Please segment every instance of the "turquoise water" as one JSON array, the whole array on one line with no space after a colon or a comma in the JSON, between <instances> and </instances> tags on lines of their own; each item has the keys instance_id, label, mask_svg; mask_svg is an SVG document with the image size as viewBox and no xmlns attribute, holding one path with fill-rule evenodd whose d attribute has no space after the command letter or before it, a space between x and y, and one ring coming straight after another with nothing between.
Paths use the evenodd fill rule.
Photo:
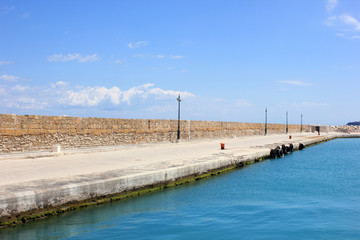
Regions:
<instances>
[{"instance_id":1,"label":"turquoise water","mask_svg":"<svg viewBox=\"0 0 360 240\"><path fill-rule=\"evenodd\" d=\"M340 139L307 148L303 151L299 151L280 159L267 160L232 172L188 185L170 189L137 198L67 213L59 216L21 226L0 230L0 239L158 239L360 239L360 139Z\"/></svg>"}]
</instances>

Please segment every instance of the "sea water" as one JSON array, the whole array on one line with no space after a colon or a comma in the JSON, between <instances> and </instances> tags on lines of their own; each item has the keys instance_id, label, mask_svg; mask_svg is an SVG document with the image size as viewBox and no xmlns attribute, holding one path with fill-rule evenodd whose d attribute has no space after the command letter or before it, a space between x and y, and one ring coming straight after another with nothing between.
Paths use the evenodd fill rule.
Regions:
<instances>
[{"instance_id":1,"label":"sea water","mask_svg":"<svg viewBox=\"0 0 360 240\"><path fill-rule=\"evenodd\" d=\"M0 230L0 239L167 239L360 239L360 139L339 139L310 147L279 159L273 159L250 165L244 168L194 183L149 194L140 197L75 211L24 225Z\"/></svg>"}]
</instances>

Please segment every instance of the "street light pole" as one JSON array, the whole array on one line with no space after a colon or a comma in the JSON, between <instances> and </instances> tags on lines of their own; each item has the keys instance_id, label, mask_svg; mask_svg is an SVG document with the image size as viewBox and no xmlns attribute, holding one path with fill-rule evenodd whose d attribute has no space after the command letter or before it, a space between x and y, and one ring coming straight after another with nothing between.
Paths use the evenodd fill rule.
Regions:
<instances>
[{"instance_id":1,"label":"street light pole","mask_svg":"<svg viewBox=\"0 0 360 240\"><path fill-rule=\"evenodd\" d=\"M265 137L267 134L267 107L265 110Z\"/></svg>"},{"instance_id":2,"label":"street light pole","mask_svg":"<svg viewBox=\"0 0 360 240\"><path fill-rule=\"evenodd\" d=\"M303 126L302 128L303 115L301 113L301 132L302 134Z\"/></svg>"},{"instance_id":3,"label":"street light pole","mask_svg":"<svg viewBox=\"0 0 360 240\"><path fill-rule=\"evenodd\" d=\"M286 113L286 135L288 132L288 110Z\"/></svg>"},{"instance_id":4,"label":"street light pole","mask_svg":"<svg viewBox=\"0 0 360 240\"><path fill-rule=\"evenodd\" d=\"M178 143L180 140L180 101L181 103L180 93L177 99L178 103L178 125L177 138Z\"/></svg>"}]
</instances>

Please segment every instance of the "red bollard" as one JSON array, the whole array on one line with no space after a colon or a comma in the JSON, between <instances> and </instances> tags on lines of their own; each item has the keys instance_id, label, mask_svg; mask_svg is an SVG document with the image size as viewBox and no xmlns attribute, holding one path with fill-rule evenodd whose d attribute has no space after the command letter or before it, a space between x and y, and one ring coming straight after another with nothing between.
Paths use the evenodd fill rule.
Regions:
<instances>
[{"instance_id":1,"label":"red bollard","mask_svg":"<svg viewBox=\"0 0 360 240\"><path fill-rule=\"evenodd\" d=\"M291 137L293 136L289 135L289 139L293 138Z\"/></svg>"},{"instance_id":2,"label":"red bollard","mask_svg":"<svg viewBox=\"0 0 360 240\"><path fill-rule=\"evenodd\" d=\"M220 143L221 147L221 150L224 150L225 148L225 143Z\"/></svg>"}]
</instances>

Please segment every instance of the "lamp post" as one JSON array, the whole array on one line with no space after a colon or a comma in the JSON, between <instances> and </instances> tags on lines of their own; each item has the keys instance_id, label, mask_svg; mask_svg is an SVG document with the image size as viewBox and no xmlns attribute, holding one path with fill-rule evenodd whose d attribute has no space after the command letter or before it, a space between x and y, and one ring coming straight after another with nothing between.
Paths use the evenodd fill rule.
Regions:
<instances>
[{"instance_id":1,"label":"lamp post","mask_svg":"<svg viewBox=\"0 0 360 240\"><path fill-rule=\"evenodd\" d=\"M302 134L303 126L302 128L303 115L301 113L301 129L300 130L302 131L300 131Z\"/></svg>"},{"instance_id":2,"label":"lamp post","mask_svg":"<svg viewBox=\"0 0 360 240\"><path fill-rule=\"evenodd\" d=\"M286 135L288 132L288 111L286 111Z\"/></svg>"},{"instance_id":3,"label":"lamp post","mask_svg":"<svg viewBox=\"0 0 360 240\"><path fill-rule=\"evenodd\" d=\"M180 93L177 99L178 103L178 125L177 138L178 143L180 140L180 101L181 103Z\"/></svg>"},{"instance_id":4,"label":"lamp post","mask_svg":"<svg viewBox=\"0 0 360 240\"><path fill-rule=\"evenodd\" d=\"M265 137L267 134L267 107L265 110Z\"/></svg>"}]
</instances>

